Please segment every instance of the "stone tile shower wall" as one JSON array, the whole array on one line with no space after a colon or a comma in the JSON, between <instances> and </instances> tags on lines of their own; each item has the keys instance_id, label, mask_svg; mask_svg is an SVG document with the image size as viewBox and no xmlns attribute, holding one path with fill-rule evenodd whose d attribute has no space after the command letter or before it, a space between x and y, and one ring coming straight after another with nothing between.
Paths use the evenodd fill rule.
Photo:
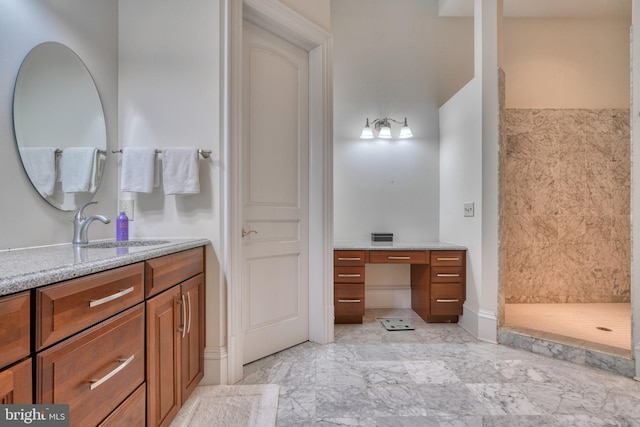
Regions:
<instances>
[{"instance_id":1,"label":"stone tile shower wall","mask_svg":"<svg viewBox=\"0 0 640 427\"><path fill-rule=\"evenodd\" d=\"M505 109L506 136L501 143L500 200L500 224L501 288L506 303L626 302L630 302L630 143L629 110L605 109L601 110Z\"/></svg>"}]
</instances>

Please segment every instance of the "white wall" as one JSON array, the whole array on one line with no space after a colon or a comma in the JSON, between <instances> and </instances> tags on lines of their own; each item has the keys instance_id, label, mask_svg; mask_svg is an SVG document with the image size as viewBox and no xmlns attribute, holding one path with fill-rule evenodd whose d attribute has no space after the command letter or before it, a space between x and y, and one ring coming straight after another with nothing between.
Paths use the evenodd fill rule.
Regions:
<instances>
[{"instance_id":1,"label":"white wall","mask_svg":"<svg viewBox=\"0 0 640 427\"><path fill-rule=\"evenodd\" d=\"M467 246L467 272L465 312L477 313L480 307L482 246L481 219L482 205L482 164L477 160L482 158L482 110L477 107L481 104L481 81L476 77L440 108L440 231L440 240ZM464 217L464 206L465 202L474 202L475 217ZM477 329L466 324L474 321L463 317L459 321L471 330Z\"/></svg>"},{"instance_id":2,"label":"white wall","mask_svg":"<svg viewBox=\"0 0 640 427\"><path fill-rule=\"evenodd\" d=\"M26 0L22 1L5 1L0 4L0 140L3 148L0 157L0 219L0 249L34 246L71 242L73 235L73 227L70 221L74 212L65 212L55 209L41 198L33 188L22 167L15 143L12 119L12 103L14 83L22 60L33 47L45 41L55 41L67 45L82 59L94 79L102 101L106 120L107 146L109 151L117 146L117 0L88 1L68 0ZM113 218L117 217L116 192L116 163L114 157L108 156L103 181L94 199L100 205L88 208L87 213L101 213ZM115 221L107 226L98 222L91 226L90 235L91 239L115 237Z\"/></svg>"},{"instance_id":3,"label":"white wall","mask_svg":"<svg viewBox=\"0 0 640 427\"><path fill-rule=\"evenodd\" d=\"M369 239L371 232L393 232L397 241L439 240L439 152L438 108L444 88L455 91L470 79L472 74L472 28L469 21L438 19L438 1L404 0L399 1L379 0L334 0L331 4L331 24L334 46L334 234L336 239ZM359 134L368 116L371 120L386 116L401 120L406 116L415 136L409 140L359 140ZM400 126L394 125L391 132L397 135ZM460 37L461 32L469 37Z\"/></svg>"},{"instance_id":4,"label":"white wall","mask_svg":"<svg viewBox=\"0 0 640 427\"><path fill-rule=\"evenodd\" d=\"M632 240L632 250L631 257L632 261L631 284L632 318L632 333L633 355L636 361L636 379L640 378L640 258L640 227L635 226L633 219L634 214L640 211L640 166L640 150L633 148L640 146L640 108L640 65L640 0L633 0L633 20L631 49L632 53L632 85L631 128L632 141L631 162L632 166L631 185Z\"/></svg>"},{"instance_id":5,"label":"white wall","mask_svg":"<svg viewBox=\"0 0 640 427\"><path fill-rule=\"evenodd\" d=\"M506 108L629 108L629 35L630 19L509 18L504 20L503 32L504 59L503 66L506 76Z\"/></svg>"}]
</instances>

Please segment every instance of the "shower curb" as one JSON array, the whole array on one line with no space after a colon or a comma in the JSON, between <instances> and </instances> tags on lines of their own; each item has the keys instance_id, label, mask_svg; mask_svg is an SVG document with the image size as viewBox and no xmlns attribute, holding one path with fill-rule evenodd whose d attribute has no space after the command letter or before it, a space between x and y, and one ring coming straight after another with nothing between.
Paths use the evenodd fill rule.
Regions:
<instances>
[{"instance_id":1,"label":"shower curb","mask_svg":"<svg viewBox=\"0 0 640 427\"><path fill-rule=\"evenodd\" d=\"M522 331L503 327L498 330L498 343L510 347L519 349L585 366L592 367L630 378L634 378L635 374L635 362L631 358L613 354L598 350L581 347L531 335Z\"/></svg>"}]
</instances>

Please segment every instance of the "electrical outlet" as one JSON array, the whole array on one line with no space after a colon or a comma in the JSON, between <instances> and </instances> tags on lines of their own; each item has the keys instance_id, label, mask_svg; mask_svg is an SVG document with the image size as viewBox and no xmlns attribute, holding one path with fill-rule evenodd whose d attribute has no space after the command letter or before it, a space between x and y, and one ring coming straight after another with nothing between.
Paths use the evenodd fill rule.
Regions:
<instances>
[{"instance_id":1,"label":"electrical outlet","mask_svg":"<svg viewBox=\"0 0 640 427\"><path fill-rule=\"evenodd\" d=\"M121 200L120 203L120 211L126 213L124 214L128 217L129 221L133 221L134 219L134 200L130 199L132 200Z\"/></svg>"},{"instance_id":2,"label":"electrical outlet","mask_svg":"<svg viewBox=\"0 0 640 427\"><path fill-rule=\"evenodd\" d=\"M474 215L474 202L465 202L464 205L464 216L467 217L473 217Z\"/></svg>"}]
</instances>

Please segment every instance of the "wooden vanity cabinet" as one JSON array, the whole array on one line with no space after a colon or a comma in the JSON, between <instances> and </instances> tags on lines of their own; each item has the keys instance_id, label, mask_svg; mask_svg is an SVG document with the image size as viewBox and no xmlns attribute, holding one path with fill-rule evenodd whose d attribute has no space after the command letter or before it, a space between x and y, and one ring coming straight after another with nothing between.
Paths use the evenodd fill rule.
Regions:
<instances>
[{"instance_id":1,"label":"wooden vanity cabinet","mask_svg":"<svg viewBox=\"0 0 640 427\"><path fill-rule=\"evenodd\" d=\"M365 280L365 273L366 251L362 250L336 250L334 253L334 323L362 323L362 318L364 314L365 300L364 284Z\"/></svg>"},{"instance_id":2,"label":"wooden vanity cabinet","mask_svg":"<svg viewBox=\"0 0 640 427\"><path fill-rule=\"evenodd\" d=\"M334 323L362 323L365 305L365 263L394 264L409 264L411 269L411 308L426 322L456 322L463 311L462 307L466 297L466 250L426 250L378 249L358 250L340 249L334 251Z\"/></svg>"},{"instance_id":3,"label":"wooden vanity cabinet","mask_svg":"<svg viewBox=\"0 0 640 427\"><path fill-rule=\"evenodd\" d=\"M33 403L32 388L32 361L30 357L30 295L28 291L0 298L0 404L24 404Z\"/></svg>"},{"instance_id":4,"label":"wooden vanity cabinet","mask_svg":"<svg viewBox=\"0 0 640 427\"><path fill-rule=\"evenodd\" d=\"M462 306L466 297L466 251L432 251L431 256L430 293L430 303L428 316L428 320L433 321L446 321L457 322L458 316L463 314L463 310Z\"/></svg>"},{"instance_id":5,"label":"wooden vanity cabinet","mask_svg":"<svg viewBox=\"0 0 640 427\"><path fill-rule=\"evenodd\" d=\"M204 353L204 254L203 247L150 260L146 264L146 290L153 296L147 300L147 426L168 426L183 404L203 377Z\"/></svg>"}]
</instances>

